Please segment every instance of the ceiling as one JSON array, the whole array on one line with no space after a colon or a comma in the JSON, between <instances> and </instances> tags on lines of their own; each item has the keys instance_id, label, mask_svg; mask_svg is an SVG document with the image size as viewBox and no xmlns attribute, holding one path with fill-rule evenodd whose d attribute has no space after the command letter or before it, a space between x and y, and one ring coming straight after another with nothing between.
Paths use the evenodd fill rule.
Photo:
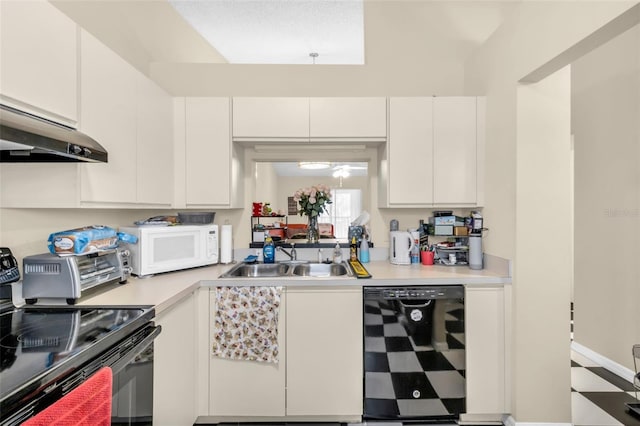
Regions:
<instances>
[{"instance_id":1,"label":"ceiling","mask_svg":"<svg viewBox=\"0 0 640 426\"><path fill-rule=\"evenodd\" d=\"M323 95L330 96L332 87L343 96L351 95L350 87L366 84L362 91L380 87L386 94L403 95L402 91L420 95L422 82L430 79L449 93L450 79L460 80L463 61L491 35L518 5L519 0L484 1L476 0L364 0L364 65L345 65L341 68L314 68L319 65L297 65L314 67L312 72L302 68L284 68L233 64L191 27L167 0L50 0L54 5L141 71L156 81L170 93L177 96L226 96L229 92L236 96L245 96L244 87L253 95L268 96L267 90L287 96L287 91L314 96L312 80L318 81L326 76L325 85L316 84ZM273 31L265 31L263 26L258 38L270 38L272 43L284 43L296 37L295 28L284 31L276 21L268 20ZM224 0L229 8L266 3L283 5L301 3L312 6L320 0ZM229 18L225 25L249 31L258 25L247 25L246 21ZM315 29L320 32L331 30L320 23ZM437 92L427 85L421 90L433 94ZM394 92L392 85L402 85L405 79L405 86ZM355 0L335 0L334 3L349 3ZM327 75L341 73L337 80ZM260 17L254 17L254 22L260 21ZM182 0L188 4L195 0Z\"/></svg>"},{"instance_id":2,"label":"ceiling","mask_svg":"<svg viewBox=\"0 0 640 426\"><path fill-rule=\"evenodd\" d=\"M363 0L338 1L332 0L282 0L276 1L254 0L218 0L214 1L200 0L168 0L178 13L231 63L256 64L364 64Z\"/></svg>"}]
</instances>

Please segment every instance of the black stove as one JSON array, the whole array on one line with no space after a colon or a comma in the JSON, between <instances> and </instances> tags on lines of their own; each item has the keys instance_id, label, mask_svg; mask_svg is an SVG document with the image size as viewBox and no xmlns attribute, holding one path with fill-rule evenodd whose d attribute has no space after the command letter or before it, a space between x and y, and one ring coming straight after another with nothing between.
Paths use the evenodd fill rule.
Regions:
<instances>
[{"instance_id":1,"label":"black stove","mask_svg":"<svg viewBox=\"0 0 640 426\"><path fill-rule=\"evenodd\" d=\"M9 310L0 314L0 412L2 416L25 405L29 401L49 393L52 386L65 382L70 389L74 382L83 380L94 371L83 371L89 365L109 365L108 360L95 363L96 359L118 358L119 352L126 350L129 345L122 345L123 339L136 334L143 334L139 339L144 339L148 334L142 332L154 317L154 309L147 307L52 307L35 306ZM68 388L60 392L69 392Z\"/></svg>"}]
</instances>

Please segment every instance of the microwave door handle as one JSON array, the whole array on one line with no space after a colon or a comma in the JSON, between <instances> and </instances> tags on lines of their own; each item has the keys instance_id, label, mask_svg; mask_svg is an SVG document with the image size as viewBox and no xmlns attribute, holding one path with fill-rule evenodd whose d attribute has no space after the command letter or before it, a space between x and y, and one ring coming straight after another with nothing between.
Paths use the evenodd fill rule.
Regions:
<instances>
[{"instance_id":1,"label":"microwave door handle","mask_svg":"<svg viewBox=\"0 0 640 426\"><path fill-rule=\"evenodd\" d=\"M113 363L110 367L114 375L116 374L126 367L129 363L135 359L135 357L145 350L161 332L161 325L156 325L158 326L153 327L153 331L139 343L127 355Z\"/></svg>"}]
</instances>

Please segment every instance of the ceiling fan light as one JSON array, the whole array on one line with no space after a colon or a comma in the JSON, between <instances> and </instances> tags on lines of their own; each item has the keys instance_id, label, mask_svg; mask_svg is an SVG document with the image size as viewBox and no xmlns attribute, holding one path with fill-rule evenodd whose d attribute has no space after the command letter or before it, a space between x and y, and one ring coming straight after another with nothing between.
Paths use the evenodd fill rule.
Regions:
<instances>
[{"instance_id":1,"label":"ceiling fan light","mask_svg":"<svg viewBox=\"0 0 640 426\"><path fill-rule=\"evenodd\" d=\"M313 170L326 169L330 167L330 163L328 162L298 162L298 167L302 169Z\"/></svg>"}]
</instances>

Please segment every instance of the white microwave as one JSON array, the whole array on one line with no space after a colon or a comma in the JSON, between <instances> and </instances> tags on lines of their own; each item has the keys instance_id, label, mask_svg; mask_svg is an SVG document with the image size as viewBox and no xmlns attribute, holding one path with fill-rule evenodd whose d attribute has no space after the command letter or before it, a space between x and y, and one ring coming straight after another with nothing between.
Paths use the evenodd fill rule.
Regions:
<instances>
[{"instance_id":1,"label":"white microwave","mask_svg":"<svg viewBox=\"0 0 640 426\"><path fill-rule=\"evenodd\" d=\"M144 276L214 264L218 263L219 256L218 225L183 225L169 226L145 225L133 227L121 227L119 231L137 236L138 240L136 244L129 244L132 273L138 276Z\"/></svg>"}]
</instances>

